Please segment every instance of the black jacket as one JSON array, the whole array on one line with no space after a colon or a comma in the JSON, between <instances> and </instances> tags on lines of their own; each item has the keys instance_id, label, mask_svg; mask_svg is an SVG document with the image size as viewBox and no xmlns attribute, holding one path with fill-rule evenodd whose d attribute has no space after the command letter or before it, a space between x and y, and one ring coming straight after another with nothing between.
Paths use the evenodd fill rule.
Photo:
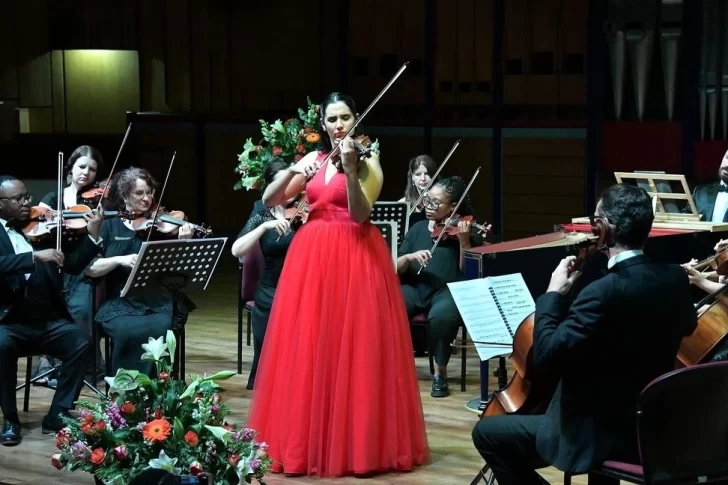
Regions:
<instances>
[{"instance_id":1,"label":"black jacket","mask_svg":"<svg viewBox=\"0 0 728 485\"><path fill-rule=\"evenodd\" d=\"M39 299L51 304L62 305L63 309L55 305L55 310L65 310L65 305L61 296L63 288L63 275L59 273L56 265L51 263L34 263L31 252L16 254L9 237L4 227L0 227L0 323L9 314L13 307L24 302L28 285L33 283L38 287L33 290L38 295ZM64 271L71 274L78 274L85 270L100 251L102 242L98 246L88 236L84 236L72 247L68 251L64 250ZM48 245L35 245L34 249L39 250L54 246ZM31 279L26 282L25 273L32 273Z\"/></svg>"},{"instance_id":2,"label":"black jacket","mask_svg":"<svg viewBox=\"0 0 728 485\"><path fill-rule=\"evenodd\" d=\"M618 263L603 277L585 287L569 307L567 299L554 292L545 293L537 300L533 353L535 366L557 372L560 381L537 434L537 448L542 457L563 472L583 473L609 459L639 462L636 432L636 406L639 395L645 386L655 378L674 369L677 351L683 337L690 335L697 326L697 314L691 299L691 289L686 272L678 266L654 263L641 254Z\"/></svg>"},{"instance_id":3,"label":"black jacket","mask_svg":"<svg viewBox=\"0 0 728 485\"><path fill-rule=\"evenodd\" d=\"M693 199L700 215L702 216L701 221L708 222L712 221L713 212L719 190L720 182L714 182L716 183L697 186L693 193Z\"/></svg>"}]
</instances>

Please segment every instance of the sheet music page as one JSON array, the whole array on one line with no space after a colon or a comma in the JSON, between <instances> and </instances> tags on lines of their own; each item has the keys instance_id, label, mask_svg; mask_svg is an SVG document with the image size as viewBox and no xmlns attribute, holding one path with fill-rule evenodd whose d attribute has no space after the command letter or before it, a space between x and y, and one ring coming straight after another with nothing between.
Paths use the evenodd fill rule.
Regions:
<instances>
[{"instance_id":1,"label":"sheet music page","mask_svg":"<svg viewBox=\"0 0 728 485\"><path fill-rule=\"evenodd\" d=\"M500 346L478 343L474 344L481 360L488 360L497 356L508 355L512 350L513 338L505 323L491 291L490 283L487 278L479 279L456 282L447 284L471 339L475 342L494 342L508 344Z\"/></svg>"},{"instance_id":2,"label":"sheet music page","mask_svg":"<svg viewBox=\"0 0 728 485\"><path fill-rule=\"evenodd\" d=\"M531 314L535 312L535 302L521 274L516 273L512 274L492 277L487 278L492 289L492 293L500 306L509 326L514 334L522 321Z\"/></svg>"}]
</instances>

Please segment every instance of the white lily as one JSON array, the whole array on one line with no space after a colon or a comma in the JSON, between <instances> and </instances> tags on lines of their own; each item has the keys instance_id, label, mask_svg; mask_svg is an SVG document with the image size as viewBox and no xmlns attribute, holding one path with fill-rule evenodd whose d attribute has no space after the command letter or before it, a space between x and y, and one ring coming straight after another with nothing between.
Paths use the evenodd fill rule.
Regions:
<instances>
[{"instance_id":1,"label":"white lily","mask_svg":"<svg viewBox=\"0 0 728 485\"><path fill-rule=\"evenodd\" d=\"M141 361L158 361L163 356L168 356L167 345L164 341L164 337L160 336L157 340L149 336L148 343L141 345L145 352L141 357Z\"/></svg>"},{"instance_id":2,"label":"white lily","mask_svg":"<svg viewBox=\"0 0 728 485\"><path fill-rule=\"evenodd\" d=\"M149 461L149 467L157 469L162 469L171 473L178 476L181 472L181 468L173 466L177 464L178 458L171 458L167 456L164 450L161 450L158 459L153 459Z\"/></svg>"}]
</instances>

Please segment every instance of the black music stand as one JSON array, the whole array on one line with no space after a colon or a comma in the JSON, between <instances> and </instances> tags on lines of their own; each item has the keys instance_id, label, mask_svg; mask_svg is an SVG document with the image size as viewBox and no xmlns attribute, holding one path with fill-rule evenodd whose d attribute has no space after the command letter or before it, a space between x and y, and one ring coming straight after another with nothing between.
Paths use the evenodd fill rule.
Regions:
<instances>
[{"instance_id":1,"label":"black music stand","mask_svg":"<svg viewBox=\"0 0 728 485\"><path fill-rule=\"evenodd\" d=\"M228 238L223 237L208 239L181 239L147 242L143 243L136 263L130 274L126 284L121 293L122 297L164 292L172 293L202 291L206 289ZM184 332L179 332L178 337L179 341L175 351L175 373L179 364L178 379L184 380L185 364L182 358L184 346ZM173 329L177 320L177 300L173 297L172 318Z\"/></svg>"},{"instance_id":2,"label":"black music stand","mask_svg":"<svg viewBox=\"0 0 728 485\"><path fill-rule=\"evenodd\" d=\"M397 223L393 221L373 221L373 224L379 229L383 236L391 253L393 261L396 268L396 263L397 257L398 247L396 239L397 229Z\"/></svg>"},{"instance_id":3,"label":"black music stand","mask_svg":"<svg viewBox=\"0 0 728 485\"><path fill-rule=\"evenodd\" d=\"M396 243L398 248L402 243L403 239L409 227L409 216L410 206L409 202L378 201L374 204L371 215L371 222L387 222L392 221L397 223Z\"/></svg>"}]
</instances>

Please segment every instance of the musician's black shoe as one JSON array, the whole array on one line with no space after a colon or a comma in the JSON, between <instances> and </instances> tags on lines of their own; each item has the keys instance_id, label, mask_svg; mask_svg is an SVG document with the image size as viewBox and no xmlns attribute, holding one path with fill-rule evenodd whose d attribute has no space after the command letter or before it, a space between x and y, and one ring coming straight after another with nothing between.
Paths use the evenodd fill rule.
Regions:
<instances>
[{"instance_id":1,"label":"musician's black shoe","mask_svg":"<svg viewBox=\"0 0 728 485\"><path fill-rule=\"evenodd\" d=\"M18 445L21 441L21 434L20 427L19 423L8 420L5 420L0 437L0 444L6 446L13 446Z\"/></svg>"},{"instance_id":2,"label":"musician's black shoe","mask_svg":"<svg viewBox=\"0 0 728 485\"><path fill-rule=\"evenodd\" d=\"M50 413L44 417L42 421L42 426L41 430L43 434L54 434L59 432L65 425L62 420L60 414L53 416ZM61 413L66 416L70 416L67 412Z\"/></svg>"},{"instance_id":3,"label":"musician's black shoe","mask_svg":"<svg viewBox=\"0 0 728 485\"><path fill-rule=\"evenodd\" d=\"M437 398L450 396L448 384L446 379L440 376L434 376L432 386L431 396Z\"/></svg>"}]
</instances>

